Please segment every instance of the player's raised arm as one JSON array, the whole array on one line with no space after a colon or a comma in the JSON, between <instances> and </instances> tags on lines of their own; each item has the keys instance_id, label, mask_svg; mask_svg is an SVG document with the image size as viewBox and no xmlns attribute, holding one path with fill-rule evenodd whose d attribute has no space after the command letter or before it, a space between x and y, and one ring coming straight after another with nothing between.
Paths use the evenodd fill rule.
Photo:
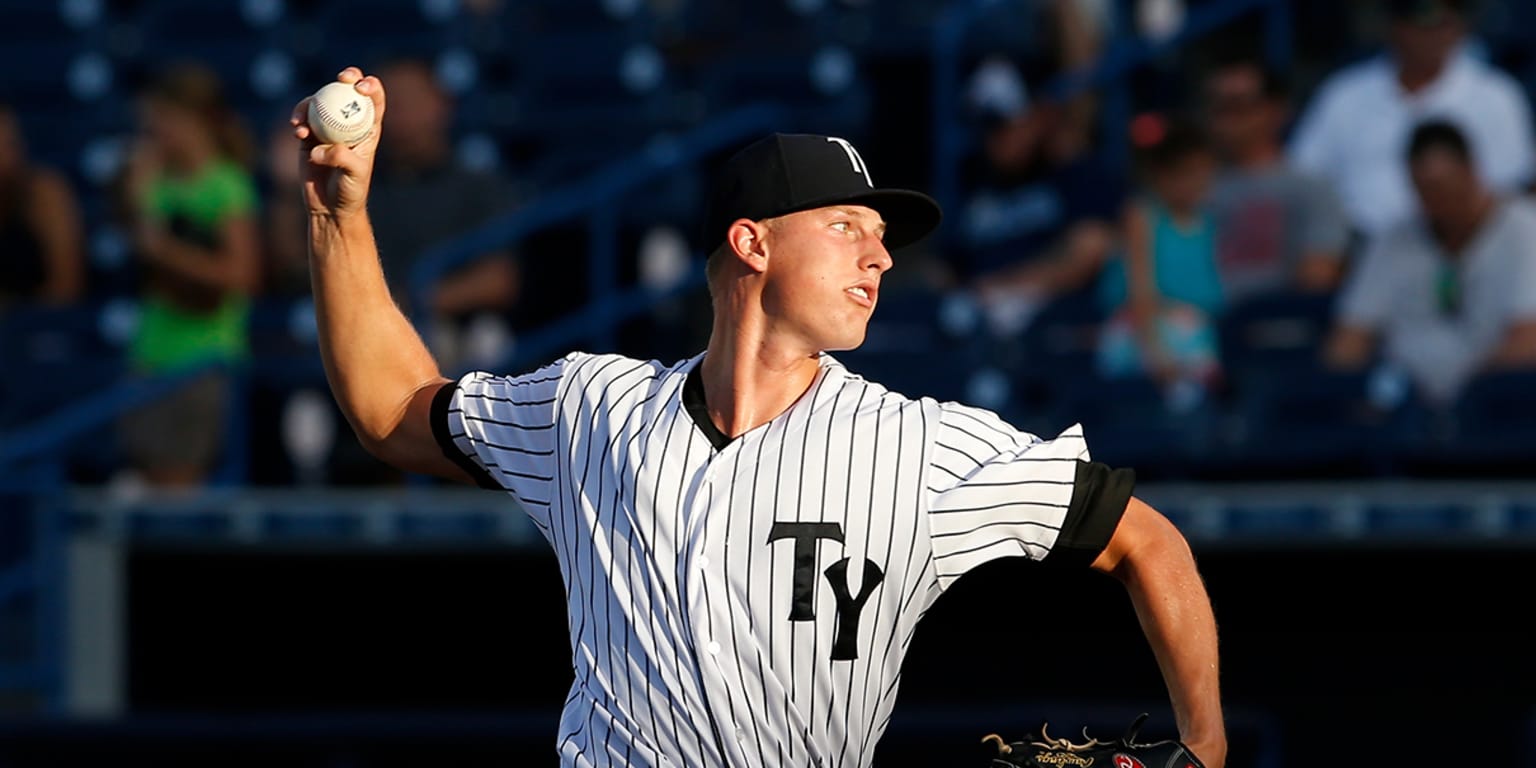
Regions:
<instances>
[{"instance_id":1,"label":"player's raised arm","mask_svg":"<svg viewBox=\"0 0 1536 768\"><path fill-rule=\"evenodd\" d=\"M1091 566L1116 577L1125 584L1169 690L1181 738L1208 768L1225 766L1227 744L1220 702L1217 630L1213 610L1186 539L1168 519L1141 500L1132 497L1108 544Z\"/></svg>"},{"instance_id":2,"label":"player's raised arm","mask_svg":"<svg viewBox=\"0 0 1536 768\"><path fill-rule=\"evenodd\" d=\"M296 106L291 121L304 149L303 193L309 216L310 269L319 331L319 345L329 383L340 408L364 446L377 457L401 469L468 481L466 473L445 457L433 436L430 415L433 396L447 380L414 329L393 300L385 281L365 206L385 108L384 85L375 77L366 77L355 67L340 72L337 80L354 86L374 104L374 129L356 145L322 144L308 123L308 98Z\"/></svg>"}]
</instances>

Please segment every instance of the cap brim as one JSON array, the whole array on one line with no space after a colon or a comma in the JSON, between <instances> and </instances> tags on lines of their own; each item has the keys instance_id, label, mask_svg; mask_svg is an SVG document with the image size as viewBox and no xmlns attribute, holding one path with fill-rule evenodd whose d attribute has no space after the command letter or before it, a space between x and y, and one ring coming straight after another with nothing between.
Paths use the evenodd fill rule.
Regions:
<instances>
[{"instance_id":1,"label":"cap brim","mask_svg":"<svg viewBox=\"0 0 1536 768\"><path fill-rule=\"evenodd\" d=\"M840 204L863 205L878 211L886 224L884 242L888 250L895 250L918 242L936 230L942 219L941 209L937 202L927 195L913 190L897 189L873 189L866 192L814 201L801 205L786 213L809 210Z\"/></svg>"}]
</instances>

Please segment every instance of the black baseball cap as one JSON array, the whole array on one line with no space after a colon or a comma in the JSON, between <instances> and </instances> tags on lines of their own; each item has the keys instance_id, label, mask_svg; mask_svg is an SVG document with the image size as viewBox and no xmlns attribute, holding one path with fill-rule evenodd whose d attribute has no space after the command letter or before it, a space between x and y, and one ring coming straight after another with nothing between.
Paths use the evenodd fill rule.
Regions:
<instances>
[{"instance_id":1,"label":"black baseball cap","mask_svg":"<svg viewBox=\"0 0 1536 768\"><path fill-rule=\"evenodd\" d=\"M845 139L815 134L773 133L739 150L726 162L716 178L705 219L705 239L712 251L722 242L732 222L742 218L760 220L836 204L860 204L878 211L887 224L884 242L888 249L894 250L922 239L936 229L941 219L940 207L929 195L906 189L876 188L859 152Z\"/></svg>"}]
</instances>

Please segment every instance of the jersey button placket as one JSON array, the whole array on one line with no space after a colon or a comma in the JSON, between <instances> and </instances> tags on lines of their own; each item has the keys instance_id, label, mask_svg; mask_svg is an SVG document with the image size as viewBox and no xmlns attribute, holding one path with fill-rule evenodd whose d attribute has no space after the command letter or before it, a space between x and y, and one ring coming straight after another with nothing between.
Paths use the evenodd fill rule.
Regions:
<instances>
[{"instance_id":1,"label":"jersey button placket","mask_svg":"<svg viewBox=\"0 0 1536 768\"><path fill-rule=\"evenodd\" d=\"M684 540L685 552L691 566L684 569L691 630L701 650L708 655L708 661L700 663L698 670L707 707L719 714L725 708L712 706L709 701L717 696L730 696L719 660L723 647L710 633L711 628L717 632L730 630L718 625L718 617L705 615L710 609L705 582L714 572L710 570L711 558L703 553L707 551L712 509L705 502L721 489L716 488L714 480L720 462L717 454L705 470L693 506ZM722 722L721 735L731 734L734 723ZM724 740L720 747L729 751L729 741Z\"/></svg>"}]
</instances>

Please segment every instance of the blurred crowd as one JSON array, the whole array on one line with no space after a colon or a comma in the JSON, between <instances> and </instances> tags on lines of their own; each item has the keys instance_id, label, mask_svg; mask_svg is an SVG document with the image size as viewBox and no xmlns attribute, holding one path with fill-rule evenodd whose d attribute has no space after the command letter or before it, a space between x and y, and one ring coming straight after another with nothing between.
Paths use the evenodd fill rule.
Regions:
<instances>
[{"instance_id":1,"label":"blurred crowd","mask_svg":"<svg viewBox=\"0 0 1536 768\"><path fill-rule=\"evenodd\" d=\"M1009 51L977 57L965 87L966 121L975 128L974 154L963 170L963 198L944 240L928 245L927 289L971 297L1001 347L1025 338L1042 319L1065 312L1092 319L1091 366L1099 378L1148 380L1163 391L1221 392L1235 377L1223 341L1223 319L1259 303L1291 300L1327 308L1328 331L1311 360L1320 370L1398 370L1412 396L1433 408L1453 403L1472 380L1489 371L1536 367L1536 137L1527 90L1481 48L1464 0L1383 0L1355 9L1375 36L1358 42L1372 54L1337 64L1303 90L1249 41L1201 46L1191 61L1147 85L1129 120L1110 120L1103 92L1053 88L1057 76L1091 66L1105 51L1113 3L1092 0L1020 0L1039 27L1040 45L1028 57ZM301 164L284 113L259 126L241 118L218 75L196 63L165 68L137 89L138 129L112 183L109 209L132 263L137 316L126 349L131 374L145 377L208 359L237 363L249 359L252 302L268 297L302 299L308 292L304 214L297 191ZM431 60L401 57L373 63L389 89L390 105L370 206L386 276L403 308L432 320L430 345L450 362L478 343L528 330L519 308L571 288L537 281L518 252L494 249L438 282L422 307L407 290L411 269L432 247L525 204L508 173L465 162L452 137L457 101ZM16 112L0 104L0 316L14 307L71 304L87 294L81 193L62 172L30 161ZM205 483L220 457L233 382L215 371L168 398L126 413L112 438L139 481L166 488ZM1176 23L1182 2L1134 3L1147 34Z\"/></svg>"},{"instance_id":2,"label":"blurred crowd","mask_svg":"<svg viewBox=\"0 0 1536 768\"><path fill-rule=\"evenodd\" d=\"M1250 307L1283 305L1324 307L1328 333L1312 347L1321 371L1390 370L1408 396L1431 408L1449 408L1481 373L1536 367L1536 242L1533 238L1533 131L1528 93L1513 76L1490 60L1471 31L1471 4L1457 0L1389 0L1375 5L1378 52L1337 67L1301 95L1248 38L1203 49L1185 88L1105 132L1095 119L1093 95L1036 98L1054 73L1093 57L1078 50L1086 4L1069 0L1050 4L1060 58L1043 65L993 57L971 76L970 106L981 135L953 263L955 278L976 298L997 337L1025 337L1036 318L1074 304L1097 322L1092 365L1100 378L1149 377L1167 392L1219 392L1233 384L1223 322ZM1125 142L1130 160L1123 169L1103 164L1104 142ZM1269 376L1303 373L1270 369Z\"/></svg>"}]
</instances>

